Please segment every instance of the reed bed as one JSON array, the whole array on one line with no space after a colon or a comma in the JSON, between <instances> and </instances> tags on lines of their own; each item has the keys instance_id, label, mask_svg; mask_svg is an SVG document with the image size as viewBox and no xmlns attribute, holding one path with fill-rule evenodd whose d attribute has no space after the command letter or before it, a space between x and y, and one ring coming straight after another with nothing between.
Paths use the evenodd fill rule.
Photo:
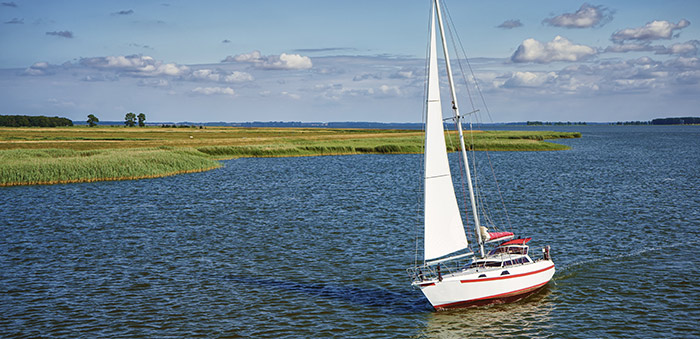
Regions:
<instances>
[{"instance_id":1,"label":"reed bed","mask_svg":"<svg viewBox=\"0 0 700 339\"><path fill-rule=\"evenodd\" d=\"M61 149L26 150L26 149L0 151L0 186L67 183L112 180L123 180L158 177L186 173L203 171L219 167L220 163L193 149L151 148L152 149L100 150L80 151Z\"/></svg>"},{"instance_id":2,"label":"reed bed","mask_svg":"<svg viewBox=\"0 0 700 339\"><path fill-rule=\"evenodd\" d=\"M390 137L351 137L339 139L319 139L287 140L278 139L275 143L270 143L258 145L247 145L205 146L196 149L218 159L225 159L239 157L272 157L359 154L407 154L422 153L424 140L422 135L405 135L397 134ZM541 142L548 139L569 138L575 138L580 137L580 133L544 132L535 134L531 132L489 131L469 133L465 134L466 146L469 150L484 151L537 151L568 150L568 146L555 143ZM448 151L459 151L459 143L457 134L451 132L446 134L448 138L447 147Z\"/></svg>"}]
</instances>

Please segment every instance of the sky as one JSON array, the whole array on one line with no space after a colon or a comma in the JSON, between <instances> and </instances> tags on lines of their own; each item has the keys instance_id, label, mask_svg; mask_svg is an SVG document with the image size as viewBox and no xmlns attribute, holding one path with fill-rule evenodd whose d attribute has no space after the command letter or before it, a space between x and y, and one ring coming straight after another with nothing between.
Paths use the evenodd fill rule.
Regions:
<instances>
[{"instance_id":1,"label":"sky","mask_svg":"<svg viewBox=\"0 0 700 339\"><path fill-rule=\"evenodd\" d=\"M145 113L149 122L212 122L281 121L326 122L349 121L422 122L430 0L371 0L148 1L0 0L0 114L60 116L82 122L90 113L105 121L121 121L127 112ZM452 36L460 42L469 62L456 52L450 56L460 60L466 75L454 74L457 79L470 78L472 68L486 105L474 89L458 84L460 106L471 101L465 96L470 93L476 98L474 108L491 113L485 122L552 121L634 121L673 116L700 116L700 0L635 1L501 0L484 1L446 0L445 5L453 22ZM456 60L452 62L456 74L460 69Z\"/></svg>"}]
</instances>

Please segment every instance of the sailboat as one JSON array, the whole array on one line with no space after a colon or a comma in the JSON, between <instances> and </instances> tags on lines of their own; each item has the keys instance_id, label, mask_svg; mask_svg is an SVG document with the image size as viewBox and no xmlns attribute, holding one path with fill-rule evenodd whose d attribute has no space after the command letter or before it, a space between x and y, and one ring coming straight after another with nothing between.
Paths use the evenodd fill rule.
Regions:
<instances>
[{"instance_id":1,"label":"sailboat","mask_svg":"<svg viewBox=\"0 0 700 339\"><path fill-rule=\"evenodd\" d=\"M550 256L550 246L543 246L541 258L532 259L528 243L532 238L516 238L513 232L492 232L480 223L480 210L477 205L481 201L476 199L462 128L462 121L457 100L443 24L440 1L432 0L426 106L424 162L424 212L423 261L408 269L414 287L420 289L431 304L437 310L456 307L474 306L515 301L535 292L546 285L555 273L555 266ZM478 245L478 254L471 250L464 227L454 188L447 155L438 72L438 57L436 33L436 22L439 27L440 37L452 102L451 107L459 136L461 156L466 177L473 220L475 239Z\"/></svg>"}]
</instances>

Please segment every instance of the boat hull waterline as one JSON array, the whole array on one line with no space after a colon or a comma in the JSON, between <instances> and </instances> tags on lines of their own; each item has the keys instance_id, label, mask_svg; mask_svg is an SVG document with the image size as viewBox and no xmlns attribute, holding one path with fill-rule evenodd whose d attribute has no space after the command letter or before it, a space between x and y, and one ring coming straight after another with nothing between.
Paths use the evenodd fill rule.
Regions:
<instances>
[{"instance_id":1,"label":"boat hull waterline","mask_svg":"<svg viewBox=\"0 0 700 339\"><path fill-rule=\"evenodd\" d=\"M438 310L448 308L478 306L496 303L513 301L521 299L545 286L551 279L555 272L554 263L550 260L540 260L530 264L501 268L483 270L477 271L471 270L443 276L442 281L434 280L413 283L419 287L434 308Z\"/></svg>"}]
</instances>

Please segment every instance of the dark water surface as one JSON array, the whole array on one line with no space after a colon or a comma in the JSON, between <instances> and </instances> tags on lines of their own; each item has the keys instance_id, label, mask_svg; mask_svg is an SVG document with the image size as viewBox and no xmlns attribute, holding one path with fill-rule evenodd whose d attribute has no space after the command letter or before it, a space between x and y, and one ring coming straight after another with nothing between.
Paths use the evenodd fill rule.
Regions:
<instances>
[{"instance_id":1,"label":"dark water surface","mask_svg":"<svg viewBox=\"0 0 700 339\"><path fill-rule=\"evenodd\" d=\"M700 335L700 264L700 127L627 127L589 126L569 128L583 133L583 139L558 141L573 146L571 151L490 153L515 232L534 236L533 246L551 245L558 272L544 291L518 303L434 313L418 290L412 290L405 269L414 262L416 225L420 222L420 155L370 155L229 160L222 170L147 180L0 188L0 337L351 337L448 338L506 336L543 337L691 337Z\"/></svg>"}]
</instances>

